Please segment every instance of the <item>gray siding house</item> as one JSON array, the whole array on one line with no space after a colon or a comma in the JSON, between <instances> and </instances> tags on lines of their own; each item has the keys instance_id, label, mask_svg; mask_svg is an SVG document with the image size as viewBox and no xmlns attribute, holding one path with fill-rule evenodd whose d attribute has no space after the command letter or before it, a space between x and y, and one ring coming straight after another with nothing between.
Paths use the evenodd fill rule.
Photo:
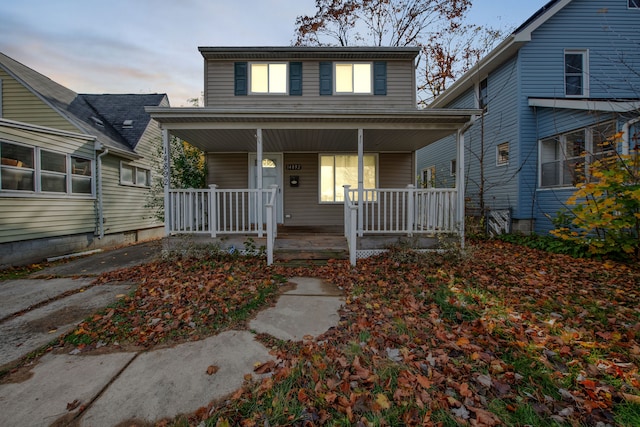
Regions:
<instances>
[{"instance_id":1,"label":"gray siding house","mask_svg":"<svg viewBox=\"0 0 640 427\"><path fill-rule=\"evenodd\" d=\"M0 266L40 261L47 257L120 245L163 236L163 224L155 219L153 211L144 204L151 185L151 161L155 148L162 141L159 127L144 110L144 106L169 106L168 100L165 94L101 95L78 94L14 60L0 53Z\"/></svg>"},{"instance_id":2,"label":"gray siding house","mask_svg":"<svg viewBox=\"0 0 640 427\"><path fill-rule=\"evenodd\" d=\"M457 195L455 188L435 193L415 191L415 151L431 143L457 132L479 111L472 108L456 110L444 109L419 110L416 106L415 59L419 51L415 48L248 47L200 47L204 62L204 108L146 108L152 117L161 124L166 144L171 134L187 141L206 152L209 189L188 191L165 188L166 233L199 233L212 235L254 232L261 236L266 232L268 245L276 238L278 227L300 227L308 229L343 230L348 239L353 263L357 254L356 238L368 234L450 233L459 230L462 211L456 209ZM454 137L451 144L454 151L459 140Z\"/></svg>"},{"instance_id":3,"label":"gray siding house","mask_svg":"<svg viewBox=\"0 0 640 427\"><path fill-rule=\"evenodd\" d=\"M513 231L546 233L553 228L551 219L574 191L577 180L587 175L590 160L607 154L599 143L617 133L622 132L621 152L627 152L637 144L640 96L640 4L637 0L553 0L546 4L431 104L431 108L481 108L485 111L465 133L465 175L467 207L470 214L482 206L479 197L481 187L484 192L484 207L490 211L511 210ZM418 172L425 186L450 187L453 181L451 166L456 160L456 152L450 148L451 138L446 138L417 151Z\"/></svg>"}]
</instances>

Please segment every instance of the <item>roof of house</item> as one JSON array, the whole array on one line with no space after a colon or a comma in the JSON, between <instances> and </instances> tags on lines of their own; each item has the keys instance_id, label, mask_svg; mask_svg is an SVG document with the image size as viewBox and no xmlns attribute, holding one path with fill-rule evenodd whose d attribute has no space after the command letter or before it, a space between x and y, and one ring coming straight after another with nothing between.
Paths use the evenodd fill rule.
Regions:
<instances>
[{"instance_id":1,"label":"roof of house","mask_svg":"<svg viewBox=\"0 0 640 427\"><path fill-rule=\"evenodd\" d=\"M420 47L385 47L317 46L289 46L285 47L202 47L198 48L204 58L216 60L251 59L309 59L342 60L369 60L378 59L401 60L413 60L420 52Z\"/></svg>"},{"instance_id":2,"label":"roof of house","mask_svg":"<svg viewBox=\"0 0 640 427\"><path fill-rule=\"evenodd\" d=\"M476 82L484 78L510 58L525 44L531 40L531 34L541 25L572 1L573 0L550 0L510 34L506 39L484 57L471 69L464 74L434 100L429 107L442 108L454 100L463 93L474 86Z\"/></svg>"},{"instance_id":3,"label":"roof of house","mask_svg":"<svg viewBox=\"0 0 640 427\"><path fill-rule=\"evenodd\" d=\"M82 133L96 136L99 143L103 146L121 155L138 158L135 149L151 118L144 108L146 106L169 106L167 94L104 94L100 95L78 94L73 91L0 52L0 67L23 85L58 113ZM124 120L131 120L131 126L126 125Z\"/></svg>"}]
</instances>

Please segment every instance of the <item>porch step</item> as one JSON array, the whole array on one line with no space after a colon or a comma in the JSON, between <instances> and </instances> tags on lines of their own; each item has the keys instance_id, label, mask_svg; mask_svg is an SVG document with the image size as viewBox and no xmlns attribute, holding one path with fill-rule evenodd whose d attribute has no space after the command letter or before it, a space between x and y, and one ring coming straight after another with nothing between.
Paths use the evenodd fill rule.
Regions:
<instances>
[{"instance_id":1,"label":"porch step","mask_svg":"<svg viewBox=\"0 0 640 427\"><path fill-rule=\"evenodd\" d=\"M349 257L346 239L342 236L337 235L319 234L309 235L311 234L288 234L276 238L274 250L274 260L280 263L284 263L293 265L318 264L322 264L331 259L348 259Z\"/></svg>"}]
</instances>

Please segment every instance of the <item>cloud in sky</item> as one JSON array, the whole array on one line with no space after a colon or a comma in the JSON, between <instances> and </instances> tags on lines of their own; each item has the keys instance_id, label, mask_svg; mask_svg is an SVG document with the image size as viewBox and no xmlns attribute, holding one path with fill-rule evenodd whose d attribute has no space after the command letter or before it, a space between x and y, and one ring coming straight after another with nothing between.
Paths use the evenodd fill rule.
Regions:
<instances>
[{"instance_id":1,"label":"cloud in sky","mask_svg":"<svg viewBox=\"0 0 640 427\"><path fill-rule=\"evenodd\" d=\"M290 44L293 38L295 20L298 15L311 14L315 11L315 0L245 0L233 2L226 0L105 0L23 0L0 3L0 51L54 80L79 93L168 93L172 106L184 106L189 98L198 97L203 89L203 59L197 50L198 46L285 46ZM513 0L475 0L474 9L484 8L476 16L480 22L495 12L494 18L509 9L499 7L499 3L511 5ZM533 0L528 3L526 13L510 20L505 17L507 24L518 24L547 1Z\"/></svg>"}]
</instances>

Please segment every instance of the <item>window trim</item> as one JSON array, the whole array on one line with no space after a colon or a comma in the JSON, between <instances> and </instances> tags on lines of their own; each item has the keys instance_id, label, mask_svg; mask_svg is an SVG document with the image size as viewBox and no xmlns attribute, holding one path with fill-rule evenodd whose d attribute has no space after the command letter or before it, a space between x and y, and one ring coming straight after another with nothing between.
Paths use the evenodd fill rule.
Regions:
<instances>
[{"instance_id":1,"label":"window trim","mask_svg":"<svg viewBox=\"0 0 640 427\"><path fill-rule=\"evenodd\" d=\"M0 176L0 197L8 195L12 197L37 197L60 198L83 198L90 199L95 198L96 186L96 180L95 161L91 158L60 151L46 147L35 146L2 138L0 142L25 147L32 150L34 168L24 168L33 171L33 190L6 189L2 188ZM42 190L42 168L41 155L42 151L64 155L66 171L65 173L66 181L65 192L45 191ZM74 176L78 177L83 176L90 179L91 193L72 192L73 187L72 182ZM74 174L71 168L72 158L77 158L90 162L90 175L84 175ZM63 173L52 171L43 171L47 173L55 174L61 176ZM7 165L0 165L0 171L3 167L14 168Z\"/></svg>"},{"instance_id":2,"label":"window trim","mask_svg":"<svg viewBox=\"0 0 640 427\"><path fill-rule=\"evenodd\" d=\"M347 156L358 157L357 153L347 152L331 152L329 153L318 153L318 203L322 205L330 205L343 204L344 200L336 200L336 193L334 193L333 201L322 201L322 157L325 156L334 156ZM378 153L364 153L364 157L373 156L375 163L375 188L379 188L379 176L380 172L379 165L379 157ZM335 177L335 159L334 162L334 175L333 173L334 182L333 186L334 192L336 188ZM357 189L357 187L352 186L351 189ZM369 187L364 189L370 189Z\"/></svg>"},{"instance_id":3,"label":"window trim","mask_svg":"<svg viewBox=\"0 0 640 427\"><path fill-rule=\"evenodd\" d=\"M290 72L289 68L289 62L281 61L283 62L261 61L256 61L252 62L248 62L248 85L247 90L249 95L262 96L285 96L289 95L290 88L289 85ZM285 92L271 92L269 86L270 82L269 78L270 68L271 65L285 65L285 74L284 78L285 88ZM267 85L268 87L267 92L255 92L252 90L253 82L253 65L267 65Z\"/></svg>"},{"instance_id":4,"label":"window trim","mask_svg":"<svg viewBox=\"0 0 640 427\"><path fill-rule=\"evenodd\" d=\"M564 95L568 98L581 98L588 97L590 92L589 77L589 49L565 49L563 55L563 75ZM582 57L582 70L581 74L582 82L582 93L578 94L567 94L567 77L570 75L576 75L579 73L567 73L566 68L566 55L575 55L580 54Z\"/></svg>"},{"instance_id":5,"label":"window trim","mask_svg":"<svg viewBox=\"0 0 640 427\"><path fill-rule=\"evenodd\" d=\"M151 169L147 168L143 166L138 166L128 162L124 161L120 161L119 170L119 185L124 186L134 187L141 188L150 188L152 183ZM148 181L148 185L141 185L137 183L137 176L138 170L145 170ZM125 181L123 178L123 166L130 167L132 170L132 181Z\"/></svg>"},{"instance_id":6,"label":"window trim","mask_svg":"<svg viewBox=\"0 0 640 427\"><path fill-rule=\"evenodd\" d=\"M333 62L332 66L333 80L333 94L339 96L367 96L374 95L374 61L355 61L351 62L347 61L340 61L338 62ZM355 69L354 65L369 65L369 92L355 92ZM338 92L337 88L338 86L338 82L337 67L340 65L352 65L351 75L352 91L350 92Z\"/></svg>"},{"instance_id":7,"label":"window trim","mask_svg":"<svg viewBox=\"0 0 640 427\"><path fill-rule=\"evenodd\" d=\"M509 166L510 154L510 145L509 141L504 141L506 142L501 143L496 146L496 166L499 167ZM500 153L500 147L506 145L506 161L504 160L501 161L502 157Z\"/></svg>"}]
</instances>

